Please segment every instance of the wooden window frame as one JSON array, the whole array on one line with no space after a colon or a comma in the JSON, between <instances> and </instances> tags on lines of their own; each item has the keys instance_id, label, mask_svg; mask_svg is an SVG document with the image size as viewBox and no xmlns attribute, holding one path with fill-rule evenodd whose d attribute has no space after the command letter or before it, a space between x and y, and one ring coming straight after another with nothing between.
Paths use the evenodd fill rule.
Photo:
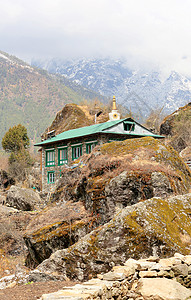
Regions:
<instances>
[{"instance_id":1,"label":"wooden window frame","mask_svg":"<svg viewBox=\"0 0 191 300\"><path fill-rule=\"evenodd\" d=\"M77 159L83 155L83 153L82 144L77 144L79 145L74 145L70 146L72 147L72 161L76 160ZM79 152L80 150L80 155L78 156L74 155L77 153L75 153L76 149L80 149Z\"/></svg>"},{"instance_id":2,"label":"wooden window frame","mask_svg":"<svg viewBox=\"0 0 191 300\"><path fill-rule=\"evenodd\" d=\"M55 171L48 171L47 174L47 180L48 184L54 184L55 182ZM51 174L53 177L52 176L51 181L50 178Z\"/></svg>"},{"instance_id":3,"label":"wooden window frame","mask_svg":"<svg viewBox=\"0 0 191 300\"><path fill-rule=\"evenodd\" d=\"M50 149L52 150L46 149L48 150L45 150L46 157L46 161L45 166L48 167L55 166L55 149ZM53 155L53 160L49 160L49 156L51 152Z\"/></svg>"},{"instance_id":4,"label":"wooden window frame","mask_svg":"<svg viewBox=\"0 0 191 300\"><path fill-rule=\"evenodd\" d=\"M63 164L68 164L68 147L60 147L62 148L58 148L58 166L65 165ZM62 150L66 151L66 158L65 159L61 159L60 156L61 156L61 152Z\"/></svg>"},{"instance_id":5,"label":"wooden window frame","mask_svg":"<svg viewBox=\"0 0 191 300\"><path fill-rule=\"evenodd\" d=\"M93 149L98 143L97 141L89 141L91 142L86 142L86 154L90 154L91 153ZM91 151L89 151L89 145L91 147Z\"/></svg>"}]
</instances>

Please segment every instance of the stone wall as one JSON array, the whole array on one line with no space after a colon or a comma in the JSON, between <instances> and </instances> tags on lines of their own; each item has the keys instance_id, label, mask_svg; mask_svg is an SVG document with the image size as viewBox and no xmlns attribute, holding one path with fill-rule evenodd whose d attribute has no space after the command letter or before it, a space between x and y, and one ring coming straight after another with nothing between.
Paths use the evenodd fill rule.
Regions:
<instances>
[{"instance_id":1,"label":"stone wall","mask_svg":"<svg viewBox=\"0 0 191 300\"><path fill-rule=\"evenodd\" d=\"M82 284L77 284L74 286L65 288L57 292L43 295L39 300L51 300L64 299L71 300L69 299L78 300L86 299L88 300L92 299L101 300L109 299L116 300L127 299L135 300L158 299L163 300L172 299L181 300L191 299L191 255L184 256L178 253L173 256L175 257L161 259L157 257L150 257L147 259L133 260L135 259L128 259L123 266L114 266L111 272L103 274L98 274L96 279L92 279Z\"/></svg>"}]
</instances>

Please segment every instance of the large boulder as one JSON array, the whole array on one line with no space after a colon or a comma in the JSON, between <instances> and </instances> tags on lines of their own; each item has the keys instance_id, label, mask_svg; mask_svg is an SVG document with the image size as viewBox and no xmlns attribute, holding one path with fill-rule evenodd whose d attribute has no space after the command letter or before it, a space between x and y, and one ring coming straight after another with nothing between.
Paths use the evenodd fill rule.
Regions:
<instances>
[{"instance_id":1,"label":"large boulder","mask_svg":"<svg viewBox=\"0 0 191 300\"><path fill-rule=\"evenodd\" d=\"M61 274L71 279L84 280L99 273L109 271L115 265L124 263L129 258L139 259L153 255L161 257L167 257L177 252L184 254L190 254L191 238L190 218L191 204L191 194L181 196L176 196L164 199L159 198L155 198L141 202L125 208L117 212L113 219L108 223L99 227L88 234L72 246L67 249L57 251L50 256L50 258L42 262L37 268L40 272L44 272L50 274Z\"/></svg>"},{"instance_id":2,"label":"large boulder","mask_svg":"<svg viewBox=\"0 0 191 300\"><path fill-rule=\"evenodd\" d=\"M28 254L26 260L26 265L32 267L30 266L35 266L42 262L43 260L48 258L52 253L59 249L67 248L76 242L96 227L96 219L87 212L81 202L71 203L73 202L60 202L47 207L46 209L37 214L29 223L26 229L24 237L24 241L28 248Z\"/></svg>"},{"instance_id":3,"label":"large boulder","mask_svg":"<svg viewBox=\"0 0 191 300\"><path fill-rule=\"evenodd\" d=\"M139 280L138 289L137 287L136 292L140 293L144 298L145 299L150 299L171 300L184 300L191 299L191 291L180 284L179 282L165 278L143 278Z\"/></svg>"},{"instance_id":4,"label":"large boulder","mask_svg":"<svg viewBox=\"0 0 191 300\"><path fill-rule=\"evenodd\" d=\"M39 207L43 207L43 202L38 193L32 189L29 189L21 188L17 186L11 186L11 187L8 192L6 199L6 205L13 207L19 210L27 211L31 211L41 208Z\"/></svg>"}]
</instances>

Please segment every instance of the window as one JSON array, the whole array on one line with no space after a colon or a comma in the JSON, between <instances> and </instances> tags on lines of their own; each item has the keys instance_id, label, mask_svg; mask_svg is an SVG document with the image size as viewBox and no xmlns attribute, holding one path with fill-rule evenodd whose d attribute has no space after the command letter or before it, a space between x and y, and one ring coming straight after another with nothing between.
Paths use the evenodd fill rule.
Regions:
<instances>
[{"instance_id":1,"label":"window","mask_svg":"<svg viewBox=\"0 0 191 300\"><path fill-rule=\"evenodd\" d=\"M124 127L125 132L126 131L131 131L129 132L134 131L135 127L135 123L134 123L130 121L126 121L123 123Z\"/></svg>"},{"instance_id":2,"label":"window","mask_svg":"<svg viewBox=\"0 0 191 300\"><path fill-rule=\"evenodd\" d=\"M51 150L46 150L46 166L54 166L55 164L55 150L53 149Z\"/></svg>"},{"instance_id":3,"label":"window","mask_svg":"<svg viewBox=\"0 0 191 300\"><path fill-rule=\"evenodd\" d=\"M90 142L86 143L86 153L88 154L92 152L93 148L97 145L97 141L93 142Z\"/></svg>"},{"instance_id":4,"label":"window","mask_svg":"<svg viewBox=\"0 0 191 300\"><path fill-rule=\"evenodd\" d=\"M47 173L48 184L49 183L50 184L55 182L55 175L54 171L51 171Z\"/></svg>"},{"instance_id":5,"label":"window","mask_svg":"<svg viewBox=\"0 0 191 300\"><path fill-rule=\"evenodd\" d=\"M74 160L80 157L81 155L82 157L82 145L75 145L77 146L72 146L72 160Z\"/></svg>"},{"instance_id":6,"label":"window","mask_svg":"<svg viewBox=\"0 0 191 300\"><path fill-rule=\"evenodd\" d=\"M67 149L68 151L67 147L62 148L58 149L58 165L60 165L67 164L68 162L68 155L67 151L68 153Z\"/></svg>"}]
</instances>

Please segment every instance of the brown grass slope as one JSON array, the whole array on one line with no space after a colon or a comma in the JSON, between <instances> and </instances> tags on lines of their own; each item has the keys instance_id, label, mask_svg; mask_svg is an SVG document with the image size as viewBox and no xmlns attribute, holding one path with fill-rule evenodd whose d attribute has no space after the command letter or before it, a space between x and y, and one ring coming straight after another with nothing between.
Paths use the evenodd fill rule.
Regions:
<instances>
[{"instance_id":1,"label":"brown grass slope","mask_svg":"<svg viewBox=\"0 0 191 300\"><path fill-rule=\"evenodd\" d=\"M164 119L160 127L160 134L165 135L169 138L169 144L171 145L179 152L186 148L191 146L191 102L183 107L181 107L176 111Z\"/></svg>"}]
</instances>

